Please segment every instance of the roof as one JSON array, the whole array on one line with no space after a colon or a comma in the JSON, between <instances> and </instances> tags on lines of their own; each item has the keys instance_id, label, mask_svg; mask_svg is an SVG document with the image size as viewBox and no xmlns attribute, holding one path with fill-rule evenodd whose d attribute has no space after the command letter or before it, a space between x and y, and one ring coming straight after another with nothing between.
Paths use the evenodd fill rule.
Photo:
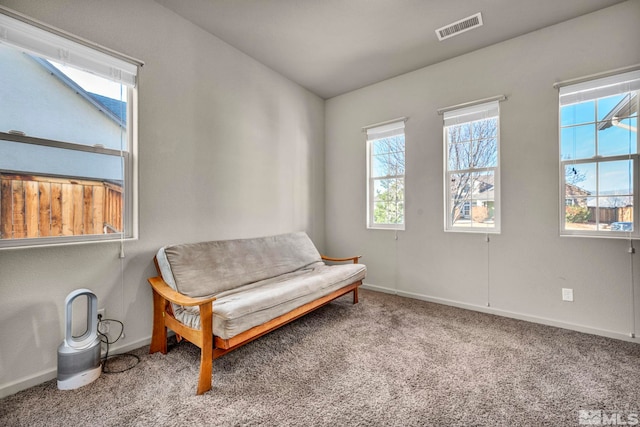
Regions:
<instances>
[{"instance_id":1,"label":"roof","mask_svg":"<svg viewBox=\"0 0 640 427\"><path fill-rule=\"evenodd\" d=\"M591 192L585 189L573 184L567 183L565 183L565 195L570 197L581 196L587 196L591 195Z\"/></svg>"},{"instance_id":2,"label":"roof","mask_svg":"<svg viewBox=\"0 0 640 427\"><path fill-rule=\"evenodd\" d=\"M118 117L120 121L126 125L126 116L127 112L126 108L126 103L122 101L94 93L88 92L89 96L106 108L114 115Z\"/></svg>"},{"instance_id":3,"label":"roof","mask_svg":"<svg viewBox=\"0 0 640 427\"><path fill-rule=\"evenodd\" d=\"M627 118L638 112L637 92L630 92L629 96L625 96L603 119L598 125L598 130L603 130L615 125L617 123L612 123L618 119Z\"/></svg>"},{"instance_id":4,"label":"roof","mask_svg":"<svg viewBox=\"0 0 640 427\"><path fill-rule=\"evenodd\" d=\"M118 100L87 92L83 88L48 61L39 57L28 55L30 57L48 71L48 72L70 88L116 123L119 127L126 128L126 103Z\"/></svg>"}]
</instances>

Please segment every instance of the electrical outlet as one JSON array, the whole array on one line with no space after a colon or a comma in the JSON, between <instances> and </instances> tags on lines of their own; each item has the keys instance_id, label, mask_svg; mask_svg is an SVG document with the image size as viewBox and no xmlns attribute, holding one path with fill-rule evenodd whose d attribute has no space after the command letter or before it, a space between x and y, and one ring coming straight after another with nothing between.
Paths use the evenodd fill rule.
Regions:
<instances>
[{"instance_id":1,"label":"electrical outlet","mask_svg":"<svg viewBox=\"0 0 640 427\"><path fill-rule=\"evenodd\" d=\"M97 313L98 319L98 332L105 335L109 333L110 327L110 322L106 320L106 312L105 308L101 308L103 309L98 309Z\"/></svg>"},{"instance_id":2,"label":"electrical outlet","mask_svg":"<svg viewBox=\"0 0 640 427\"><path fill-rule=\"evenodd\" d=\"M109 333L110 329L110 323L107 319L107 321L103 320L104 321L99 322L98 327L98 332L99 332L106 335Z\"/></svg>"},{"instance_id":3,"label":"electrical outlet","mask_svg":"<svg viewBox=\"0 0 640 427\"><path fill-rule=\"evenodd\" d=\"M562 300L564 301L573 302L573 289L569 288L562 288Z\"/></svg>"}]
</instances>

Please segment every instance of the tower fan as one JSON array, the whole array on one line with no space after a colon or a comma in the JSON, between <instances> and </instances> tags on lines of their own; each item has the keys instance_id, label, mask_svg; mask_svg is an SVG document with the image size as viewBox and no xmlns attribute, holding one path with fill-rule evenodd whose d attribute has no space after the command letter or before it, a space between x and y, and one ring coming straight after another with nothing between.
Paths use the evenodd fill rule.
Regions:
<instances>
[{"instance_id":1,"label":"tower fan","mask_svg":"<svg viewBox=\"0 0 640 427\"><path fill-rule=\"evenodd\" d=\"M100 356L101 352L101 342L97 330L98 325L97 312L97 296L91 291L87 289L78 289L68 294L65 300L65 337L58 349L58 361L57 380L58 390L72 390L88 384L96 380L101 374ZM76 337L72 336L72 305L75 299L81 296L86 296L87 307L86 330L81 336Z\"/></svg>"}]
</instances>

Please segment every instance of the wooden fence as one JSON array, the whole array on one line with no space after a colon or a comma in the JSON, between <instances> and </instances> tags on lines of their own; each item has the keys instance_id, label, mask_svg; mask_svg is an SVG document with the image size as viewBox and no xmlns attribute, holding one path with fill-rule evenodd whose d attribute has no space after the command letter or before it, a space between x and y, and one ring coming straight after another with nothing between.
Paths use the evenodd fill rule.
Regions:
<instances>
[{"instance_id":1,"label":"wooden fence","mask_svg":"<svg viewBox=\"0 0 640 427\"><path fill-rule=\"evenodd\" d=\"M0 238L9 239L97 234L120 232L122 228L122 188L116 185L100 181L82 180L25 175L0 174Z\"/></svg>"},{"instance_id":2,"label":"wooden fence","mask_svg":"<svg viewBox=\"0 0 640 427\"><path fill-rule=\"evenodd\" d=\"M624 207L605 208L601 207L598 209L599 215L598 222L608 224L615 222L629 222L633 221L633 208L628 206ZM589 222L596 222L596 207L589 207Z\"/></svg>"}]
</instances>

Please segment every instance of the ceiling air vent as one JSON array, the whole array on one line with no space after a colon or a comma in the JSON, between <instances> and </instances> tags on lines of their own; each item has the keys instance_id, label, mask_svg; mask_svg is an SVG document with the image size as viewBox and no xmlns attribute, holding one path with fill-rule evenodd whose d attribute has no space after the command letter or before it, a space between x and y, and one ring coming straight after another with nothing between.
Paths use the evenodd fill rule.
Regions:
<instances>
[{"instance_id":1,"label":"ceiling air vent","mask_svg":"<svg viewBox=\"0 0 640 427\"><path fill-rule=\"evenodd\" d=\"M478 13L450 24L435 30L437 36L440 41L470 30L483 25L481 13Z\"/></svg>"}]
</instances>

